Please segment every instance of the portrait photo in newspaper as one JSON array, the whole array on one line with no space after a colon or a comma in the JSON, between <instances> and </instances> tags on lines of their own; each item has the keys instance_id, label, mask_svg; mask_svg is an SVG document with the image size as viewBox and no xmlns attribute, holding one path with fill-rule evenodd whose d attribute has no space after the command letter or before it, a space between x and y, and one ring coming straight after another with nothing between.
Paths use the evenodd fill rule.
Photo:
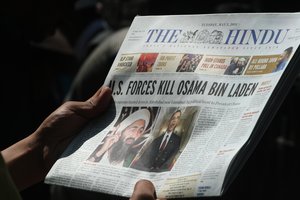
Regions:
<instances>
[{"instance_id":1,"label":"portrait photo in newspaper","mask_svg":"<svg viewBox=\"0 0 300 200\"><path fill-rule=\"evenodd\" d=\"M152 133L147 142L140 153L135 159L129 167L144 171L159 172L170 171L178 158L185 147L189 139L194 126L194 122L201 108L194 106L188 107L173 107L161 108L159 116L155 127Z\"/></svg>"},{"instance_id":2,"label":"portrait photo in newspaper","mask_svg":"<svg viewBox=\"0 0 300 200\"><path fill-rule=\"evenodd\" d=\"M226 69L224 73L224 75L241 75L244 71L249 60L250 56L240 56L236 57L232 57L230 64Z\"/></svg>"},{"instance_id":3,"label":"portrait photo in newspaper","mask_svg":"<svg viewBox=\"0 0 300 200\"><path fill-rule=\"evenodd\" d=\"M194 72L196 69L203 56L204 55L194 54L184 54L176 70L176 72Z\"/></svg>"},{"instance_id":4,"label":"portrait photo in newspaper","mask_svg":"<svg viewBox=\"0 0 300 200\"><path fill-rule=\"evenodd\" d=\"M118 119L115 125L112 130L108 132L106 136L95 150L89 157L86 161L95 162L99 162L111 165L125 167L131 162L130 159L134 153L143 143L143 142L149 133L158 110L158 108L156 107L141 108L137 107L123 107Z\"/></svg>"},{"instance_id":5,"label":"portrait photo in newspaper","mask_svg":"<svg viewBox=\"0 0 300 200\"><path fill-rule=\"evenodd\" d=\"M140 55L137 65L136 70L136 72L152 72L152 68L155 62L158 55L158 53L144 53Z\"/></svg>"}]
</instances>

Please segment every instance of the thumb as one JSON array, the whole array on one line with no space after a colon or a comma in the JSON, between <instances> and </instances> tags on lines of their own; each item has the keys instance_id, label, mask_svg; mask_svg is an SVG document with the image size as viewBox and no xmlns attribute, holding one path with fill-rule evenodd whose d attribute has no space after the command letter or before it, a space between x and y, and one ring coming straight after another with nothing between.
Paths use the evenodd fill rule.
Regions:
<instances>
[{"instance_id":1,"label":"thumb","mask_svg":"<svg viewBox=\"0 0 300 200\"><path fill-rule=\"evenodd\" d=\"M92 118L96 116L100 113L104 111L108 106L112 99L112 92L110 88L106 86L102 86L90 99L89 98L86 102L90 103L92 105L92 109L91 109L89 114L90 114L89 118Z\"/></svg>"},{"instance_id":2,"label":"thumb","mask_svg":"<svg viewBox=\"0 0 300 200\"><path fill-rule=\"evenodd\" d=\"M133 193L131 198L129 199L132 200L156 200L156 195L155 188L152 182L151 182L147 180L139 180L135 185Z\"/></svg>"},{"instance_id":3,"label":"thumb","mask_svg":"<svg viewBox=\"0 0 300 200\"><path fill-rule=\"evenodd\" d=\"M91 119L95 117L107 109L108 106L112 99L111 94L111 89L105 86L103 86L90 98L87 101L83 102L69 102L69 105L67 105L71 111L72 109L73 111L86 119Z\"/></svg>"}]
</instances>

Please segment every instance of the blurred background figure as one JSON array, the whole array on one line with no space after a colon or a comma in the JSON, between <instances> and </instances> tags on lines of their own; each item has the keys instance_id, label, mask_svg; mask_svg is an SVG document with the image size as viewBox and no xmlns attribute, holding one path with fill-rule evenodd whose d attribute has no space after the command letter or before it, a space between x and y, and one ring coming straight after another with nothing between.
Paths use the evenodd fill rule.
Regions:
<instances>
[{"instance_id":1,"label":"blurred background figure","mask_svg":"<svg viewBox=\"0 0 300 200\"><path fill-rule=\"evenodd\" d=\"M82 63L65 97L65 100L78 100L88 98L98 87L98 86L103 84L107 74L118 51L133 19L137 15L144 15L148 14L148 0L102 0L101 2L103 7L102 11L102 15L109 27L109 28L97 34L90 40L88 53Z\"/></svg>"}]
</instances>

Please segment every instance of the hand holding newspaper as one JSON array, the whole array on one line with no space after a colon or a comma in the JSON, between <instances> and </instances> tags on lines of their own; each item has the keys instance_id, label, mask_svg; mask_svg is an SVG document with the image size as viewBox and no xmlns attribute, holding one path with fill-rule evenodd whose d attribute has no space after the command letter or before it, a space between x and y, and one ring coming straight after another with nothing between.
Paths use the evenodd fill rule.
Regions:
<instances>
[{"instance_id":1,"label":"hand holding newspaper","mask_svg":"<svg viewBox=\"0 0 300 200\"><path fill-rule=\"evenodd\" d=\"M219 196L226 190L255 147L286 94L297 73L295 65L299 58L297 50L300 42L300 13L270 14L249 14L188 15L178 16L139 16L135 18L108 74L105 84L112 87L115 105L107 115L91 123L73 142L49 172L46 179L48 183L130 197L135 182L140 179L150 179L157 187L159 197L169 198L207 196Z\"/></svg>"}]
</instances>

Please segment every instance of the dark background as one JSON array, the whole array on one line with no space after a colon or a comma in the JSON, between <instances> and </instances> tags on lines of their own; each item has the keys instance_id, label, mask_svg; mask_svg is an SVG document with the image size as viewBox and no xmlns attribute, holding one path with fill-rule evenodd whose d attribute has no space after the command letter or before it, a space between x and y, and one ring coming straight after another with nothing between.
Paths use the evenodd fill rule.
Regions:
<instances>
[{"instance_id":1,"label":"dark background","mask_svg":"<svg viewBox=\"0 0 300 200\"><path fill-rule=\"evenodd\" d=\"M234 12L295 12L300 11L296 1L288 0L284 1L258 0L239 1L217 0L212 1L186 0L181 1L175 0L99 0L103 7L96 14L94 8L90 10L85 8L72 9L70 15L59 23L59 28L68 43L63 45L64 52L52 47L59 43L49 43L55 45L34 45L30 52L30 57L18 52L18 47L13 47L14 54L22 56L11 59L19 59L14 68L10 67L11 63L4 69L1 75L1 95L2 115L7 117L2 121L1 149L6 147L33 132L47 115L62 103L74 77L86 57L80 59L67 50L73 49L80 34L90 20L100 18L106 20L114 31L123 27L128 26L135 15L151 15L192 14ZM299 153L300 149L299 138L300 126L298 114L300 110L299 102L300 98L300 82L297 78L287 96L255 150L229 189L222 197L208 198L202 199L243 199L247 200L260 199L274 199L278 200L295 199L298 195L298 184L300 177ZM24 190L21 194L25 200L34 198L39 199L50 199L49 186L41 183ZM6 38L1 38L1 42L5 42ZM3 66L8 63L2 62Z\"/></svg>"}]
</instances>

